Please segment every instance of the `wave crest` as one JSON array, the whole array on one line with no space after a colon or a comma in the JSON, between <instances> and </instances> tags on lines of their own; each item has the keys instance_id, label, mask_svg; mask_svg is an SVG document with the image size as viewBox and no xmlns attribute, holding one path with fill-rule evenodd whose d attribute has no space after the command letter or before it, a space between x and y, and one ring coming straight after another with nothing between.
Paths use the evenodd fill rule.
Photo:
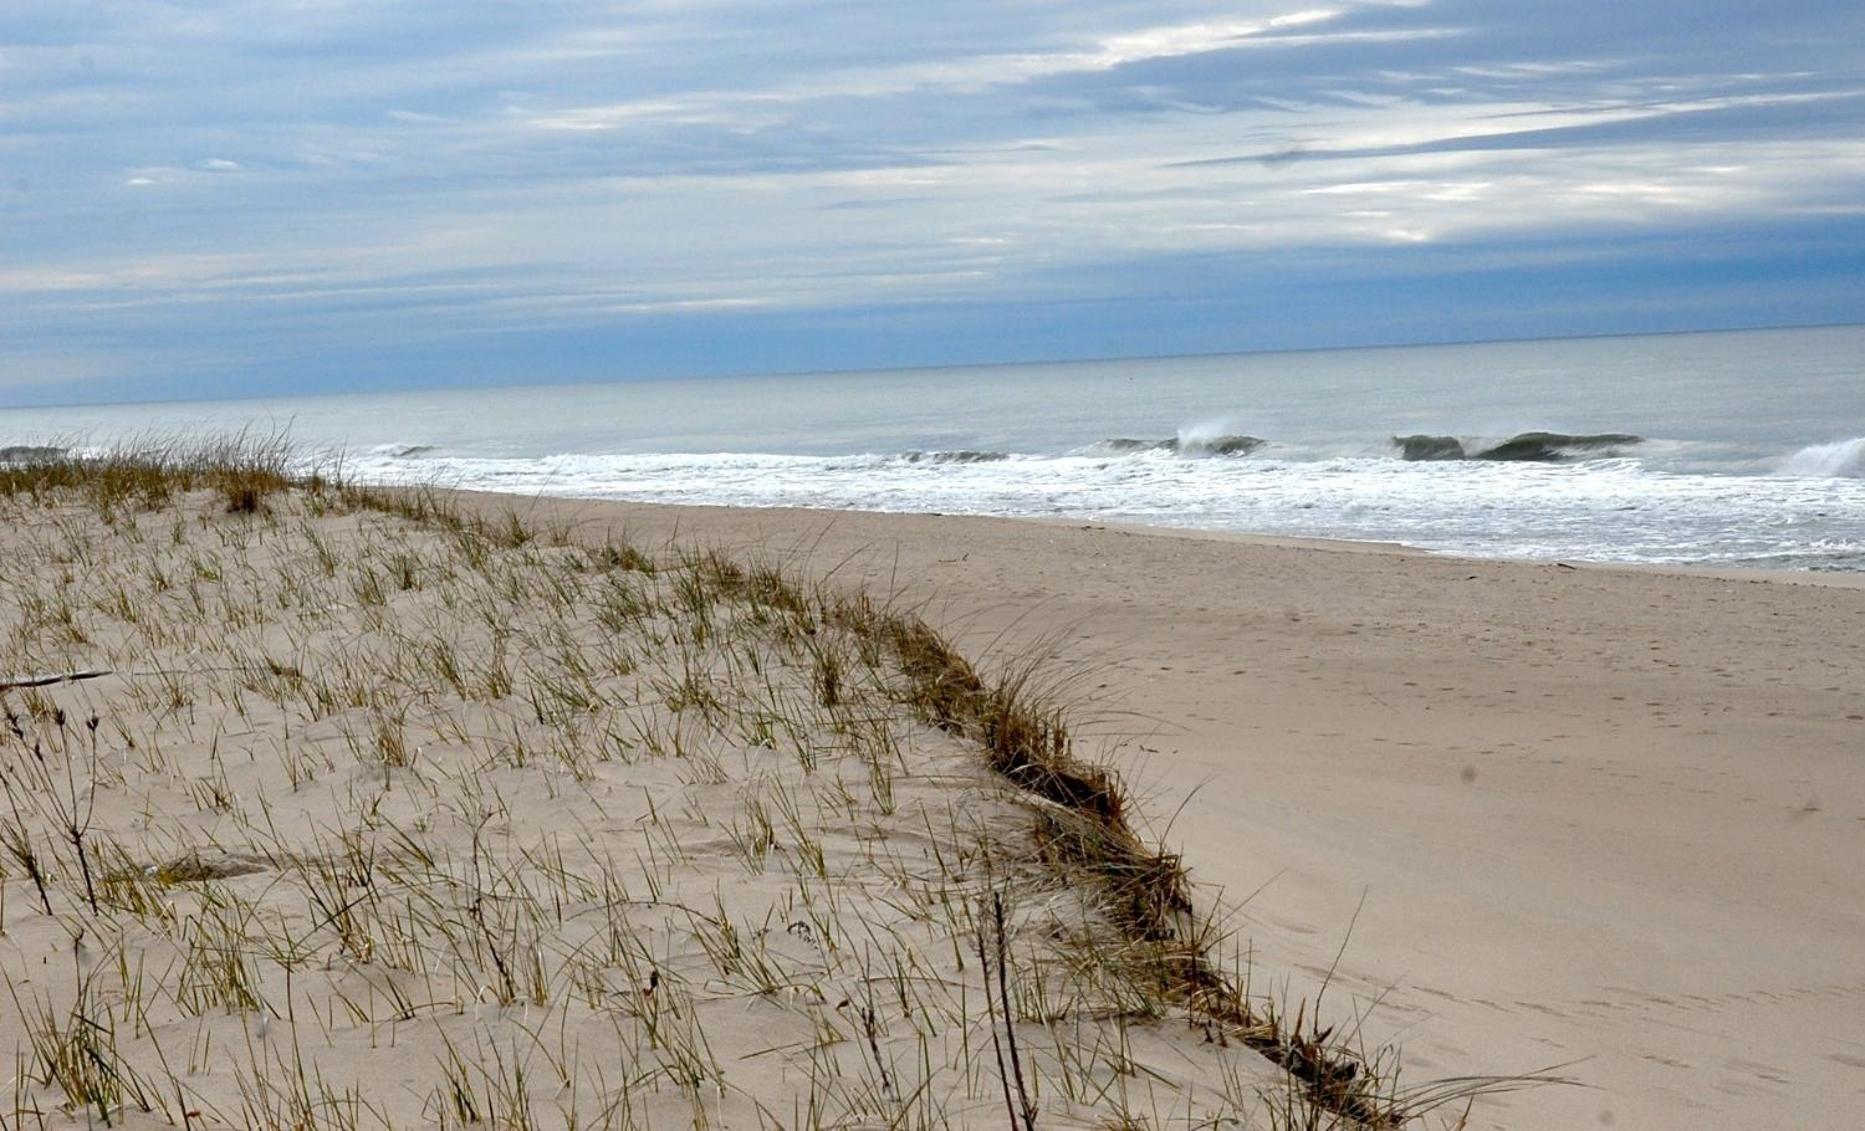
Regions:
<instances>
[{"instance_id":1,"label":"wave crest","mask_svg":"<svg viewBox=\"0 0 1865 1131\"><path fill-rule=\"evenodd\" d=\"M1216 434L1205 436L1197 435L1153 441L1122 437L1104 439L1087 449L1096 454L1129 454L1155 451L1194 456L1244 456L1263 446L1267 442L1261 438L1238 434Z\"/></svg>"},{"instance_id":2,"label":"wave crest","mask_svg":"<svg viewBox=\"0 0 1865 1131\"><path fill-rule=\"evenodd\" d=\"M1554 462L1585 457L1602 458L1619 454L1622 449L1644 443L1643 437L1627 433L1569 434L1536 431L1521 433L1501 443L1471 451L1459 437L1432 435L1395 436L1392 441L1406 461L1445 461L1471 459L1504 462Z\"/></svg>"},{"instance_id":3,"label":"wave crest","mask_svg":"<svg viewBox=\"0 0 1865 1131\"><path fill-rule=\"evenodd\" d=\"M0 448L0 463L20 464L50 462L63 459L70 455L70 449L63 447L28 445L10 445Z\"/></svg>"},{"instance_id":4,"label":"wave crest","mask_svg":"<svg viewBox=\"0 0 1865 1131\"><path fill-rule=\"evenodd\" d=\"M1003 452L984 450L961 449L945 451L924 451L914 450L903 453L901 458L909 463L962 464L997 462L1009 459L1011 455Z\"/></svg>"},{"instance_id":5,"label":"wave crest","mask_svg":"<svg viewBox=\"0 0 1865 1131\"><path fill-rule=\"evenodd\" d=\"M1809 445L1783 458L1777 470L1783 475L1828 478L1865 478L1865 436L1824 444Z\"/></svg>"}]
</instances>

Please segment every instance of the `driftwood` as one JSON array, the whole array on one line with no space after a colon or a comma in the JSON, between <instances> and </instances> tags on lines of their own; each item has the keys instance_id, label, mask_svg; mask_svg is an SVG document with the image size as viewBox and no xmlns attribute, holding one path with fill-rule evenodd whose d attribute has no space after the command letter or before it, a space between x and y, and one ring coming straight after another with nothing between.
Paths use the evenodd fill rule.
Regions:
<instances>
[{"instance_id":1,"label":"driftwood","mask_svg":"<svg viewBox=\"0 0 1865 1131\"><path fill-rule=\"evenodd\" d=\"M45 686L55 684L88 680L114 674L111 669L92 669L74 672L0 677L0 690Z\"/></svg>"}]
</instances>

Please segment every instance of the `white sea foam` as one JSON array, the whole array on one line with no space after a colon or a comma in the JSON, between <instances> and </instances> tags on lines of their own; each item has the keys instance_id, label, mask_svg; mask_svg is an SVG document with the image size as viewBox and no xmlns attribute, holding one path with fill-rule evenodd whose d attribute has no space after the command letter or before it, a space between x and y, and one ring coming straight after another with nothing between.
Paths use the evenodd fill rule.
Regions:
<instances>
[{"instance_id":1,"label":"white sea foam","mask_svg":"<svg viewBox=\"0 0 1865 1131\"><path fill-rule=\"evenodd\" d=\"M1113 455L1017 456L997 460L937 462L891 455L810 456L761 454L560 455L536 459L434 457L417 462L376 456L357 469L366 476L404 482L431 478L472 489L696 504L807 507L1116 520L1184 527L1388 541L1461 553L1649 563L1759 563L1816 568L1865 568L1865 478L1660 472L1633 458L1600 459L1571 464L1409 463L1389 458L1188 459L1147 451Z\"/></svg>"},{"instance_id":2,"label":"white sea foam","mask_svg":"<svg viewBox=\"0 0 1865 1131\"><path fill-rule=\"evenodd\" d=\"M1002 368L367 394L286 401L0 410L0 446L50 437L223 434L291 422L292 439L308 452L343 452L344 473L381 481L424 482L527 493L707 503L1051 516L1391 541L1477 554L1865 569L1865 402L1859 396L1865 327L1021 366ZM1468 455L1538 429L1573 435L1626 432L1652 437L1643 443L1542 453L1557 463L1403 462L1393 436L1458 436ZM1265 439L1263 446L1218 441L1245 434Z\"/></svg>"},{"instance_id":3,"label":"white sea foam","mask_svg":"<svg viewBox=\"0 0 1865 1131\"><path fill-rule=\"evenodd\" d=\"M1865 478L1865 437L1856 437L1851 439L1832 443L1811 445L1798 450L1781 461L1778 469L1781 474L1795 476Z\"/></svg>"}]
</instances>

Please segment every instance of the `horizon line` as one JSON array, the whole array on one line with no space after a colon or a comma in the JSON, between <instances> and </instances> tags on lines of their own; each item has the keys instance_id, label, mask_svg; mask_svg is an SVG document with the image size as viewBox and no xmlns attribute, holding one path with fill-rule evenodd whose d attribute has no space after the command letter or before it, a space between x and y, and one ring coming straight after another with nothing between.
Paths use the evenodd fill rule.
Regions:
<instances>
[{"instance_id":1,"label":"horizon line","mask_svg":"<svg viewBox=\"0 0 1865 1131\"><path fill-rule=\"evenodd\" d=\"M0 413L93 408L120 408L153 405L233 403L393 395L403 393L464 392L601 385L665 383L712 380L791 378L795 377L908 374L949 370L974 370L1105 363L1178 361L1233 357L1266 357L1322 353L1605 340L1623 338L1649 338L1784 331L1865 328L1865 321L1840 321L1542 336L1507 336L1441 340L1151 354L1126 354L872 367L853 366L812 369L786 369L739 372L721 371L649 376L483 383L411 385L398 387L255 394L244 396L203 398L171 397L140 400L75 401L25 405L0 405Z\"/></svg>"}]
</instances>

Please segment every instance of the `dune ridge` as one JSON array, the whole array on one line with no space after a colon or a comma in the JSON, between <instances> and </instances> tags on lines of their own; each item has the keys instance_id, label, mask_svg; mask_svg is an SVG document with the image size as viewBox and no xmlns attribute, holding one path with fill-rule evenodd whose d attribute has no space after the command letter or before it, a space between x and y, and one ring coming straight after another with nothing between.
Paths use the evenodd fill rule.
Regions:
<instances>
[{"instance_id":1,"label":"dune ridge","mask_svg":"<svg viewBox=\"0 0 1865 1131\"><path fill-rule=\"evenodd\" d=\"M773 561L664 542L650 553L627 541L503 510L486 517L437 492L381 492L285 472L281 448L238 446L0 470L6 596L21 613L0 651L3 973L13 1001L14 1111L153 1125L362 1126L938 1125L1142 1120L1161 1110L1280 1126L1395 1126L1494 1081L1402 1090L1387 1049L1366 1055L1301 1007L1292 1017L1247 992L1249 969L1186 888L1179 862L1134 833L1118 778L1080 758L1036 667L984 675L910 609L788 574Z\"/></svg>"}]
</instances>

